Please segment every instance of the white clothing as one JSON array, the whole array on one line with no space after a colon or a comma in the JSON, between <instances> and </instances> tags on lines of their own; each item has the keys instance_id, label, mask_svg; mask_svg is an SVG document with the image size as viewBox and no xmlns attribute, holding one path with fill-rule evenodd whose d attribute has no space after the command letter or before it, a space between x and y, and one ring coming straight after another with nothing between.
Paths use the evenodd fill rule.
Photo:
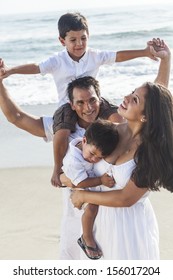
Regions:
<instances>
[{"instance_id":1,"label":"white clothing","mask_svg":"<svg viewBox=\"0 0 173 280\"><path fill-rule=\"evenodd\" d=\"M69 188L63 188L61 189L62 193L63 203L62 202L63 207L63 211L61 223L60 244L60 257L58 257L62 260L67 260L74 259L79 260L80 258L80 248L77 244L77 239L79 238L81 230L81 219L83 212L83 210L79 210L76 208L74 208L70 200L70 196L71 192ZM52 127L53 123L53 118L44 116L42 119L43 121L44 129L46 136L44 140L48 142L53 140L53 131ZM80 127L77 123L76 126L76 131L70 135L69 140L69 142L79 137L83 137L85 132L85 129Z\"/></svg>"},{"instance_id":2,"label":"white clothing","mask_svg":"<svg viewBox=\"0 0 173 280\"><path fill-rule=\"evenodd\" d=\"M60 243L60 248L59 259L62 260L67 260L74 259L79 260L80 258L80 248L78 244L77 243L77 239L79 238L81 231L81 219L83 212L83 210L79 210L76 208L74 208L72 203L71 202L70 198L71 190L68 188L62 188L63 206L63 212L61 224ZM81 138L84 136L85 130L86 129L81 128L77 123L76 126L76 131L73 133L71 133L69 141L73 141L77 138Z\"/></svg>"},{"instance_id":3,"label":"white clothing","mask_svg":"<svg viewBox=\"0 0 173 280\"><path fill-rule=\"evenodd\" d=\"M46 137L43 138L45 142L48 142L53 141L53 117L43 116L42 118L44 129L44 130Z\"/></svg>"},{"instance_id":4,"label":"white clothing","mask_svg":"<svg viewBox=\"0 0 173 280\"><path fill-rule=\"evenodd\" d=\"M74 259L78 260L80 257L80 248L77 243L77 239L79 238L81 230L81 218L83 213L83 209L79 210L72 205L70 198L71 190L68 188L66 188L62 190L63 192L63 215L61 227L60 244L60 259L63 260L63 259L67 260ZM82 141L82 138L78 138L73 140L69 143L69 147L66 155L63 160L63 166L62 168L67 177L70 178L73 184L76 185L82 181L89 177L95 177L93 170L93 164L88 162L84 159L82 155L82 151L75 146L78 142Z\"/></svg>"},{"instance_id":5,"label":"white clothing","mask_svg":"<svg viewBox=\"0 0 173 280\"><path fill-rule=\"evenodd\" d=\"M67 177L71 180L72 183L76 186L81 182L88 178L89 177L95 177L93 170L93 163L91 163L87 161L83 158L82 151L78 148L76 146L78 143L82 141L82 138L76 138L78 139L73 139L69 144L68 150L63 160L63 164L62 169Z\"/></svg>"},{"instance_id":6,"label":"white clothing","mask_svg":"<svg viewBox=\"0 0 173 280\"><path fill-rule=\"evenodd\" d=\"M81 257L81 251L82 251L77 242L78 239L81 235L82 230L81 223L81 218L83 213L83 209L79 210L73 206L70 199L70 195L71 193L69 188L65 188L64 190L63 188L63 213L61 230L60 247L60 252L59 259L62 260L79 260ZM109 166L105 170L102 175L106 172L111 170ZM95 187L94 189L99 191L101 187ZM107 191L108 190L110 189L105 187ZM68 231L67 229L68 226Z\"/></svg>"},{"instance_id":7,"label":"white clothing","mask_svg":"<svg viewBox=\"0 0 173 280\"><path fill-rule=\"evenodd\" d=\"M53 141L53 117L44 116L42 117L44 129L46 135L47 136L43 139L47 142ZM85 133L85 129L81 127L76 123L76 128L75 132L70 134L69 141L69 142L73 139L77 138L78 137L83 137L84 133Z\"/></svg>"},{"instance_id":8,"label":"white clothing","mask_svg":"<svg viewBox=\"0 0 173 280\"><path fill-rule=\"evenodd\" d=\"M154 260L159 259L159 235L157 221L151 204L148 198L150 192L146 192L132 207L111 207L99 206L99 210L95 222L94 233L95 231L95 238L103 253L103 259L108 260ZM132 172L135 166L134 159L119 165L112 165L112 174L116 181L116 189L123 189L126 184L129 180ZM93 166L96 176L101 176L105 171L109 165L106 161L102 160ZM101 186L101 191L108 190L103 186ZM82 259L85 258L84 254L81 252Z\"/></svg>"},{"instance_id":9,"label":"white clothing","mask_svg":"<svg viewBox=\"0 0 173 280\"><path fill-rule=\"evenodd\" d=\"M83 56L78 62L73 60L69 55L66 49L57 53L39 64L40 71L42 75L48 74L52 74L57 89L58 97L58 107L68 102L67 87L68 83L77 78L87 76L91 76L95 78L98 72L100 66L106 64L111 64L115 63L116 57L116 51L105 51L94 49L88 48L86 52Z\"/></svg>"},{"instance_id":10,"label":"white clothing","mask_svg":"<svg viewBox=\"0 0 173 280\"><path fill-rule=\"evenodd\" d=\"M102 259L148 259L159 259L159 235L157 222L152 207L148 198L149 192L148 192L136 203L130 207L126 207L118 208L99 206L99 210L95 221L94 230L96 240L103 253ZM73 207L73 206L69 198L70 196L70 188L62 189L63 195L63 212L61 228L60 251L60 260L71 260L88 259L83 252L77 243L77 239L81 236L81 219L83 211ZM134 161L132 160L120 165L109 165L106 161L102 160L94 165L94 171L97 177L103 175L105 172L112 173L117 184L115 189L119 189L123 188L130 178L131 173L135 166ZM52 127L53 119L48 117L44 117L43 120L45 130L48 140L53 136ZM71 134L69 141L77 137L83 137L85 130L76 125L76 132ZM114 190L110 189L100 185L97 190L108 191Z\"/></svg>"}]
</instances>

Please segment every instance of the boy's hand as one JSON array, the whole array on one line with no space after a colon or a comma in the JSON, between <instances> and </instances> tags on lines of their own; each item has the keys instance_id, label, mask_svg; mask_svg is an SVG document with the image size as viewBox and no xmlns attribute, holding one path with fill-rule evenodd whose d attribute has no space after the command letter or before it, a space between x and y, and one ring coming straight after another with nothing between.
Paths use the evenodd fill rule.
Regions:
<instances>
[{"instance_id":1,"label":"boy's hand","mask_svg":"<svg viewBox=\"0 0 173 280\"><path fill-rule=\"evenodd\" d=\"M106 173L105 174L101 176L101 181L103 185L109 187L110 188L114 186L115 184L115 180L110 176Z\"/></svg>"},{"instance_id":2,"label":"boy's hand","mask_svg":"<svg viewBox=\"0 0 173 280\"><path fill-rule=\"evenodd\" d=\"M158 58L163 59L164 59L170 56L171 53L168 47L165 43L164 40L163 40L159 38L153 38L152 40L147 42L147 48L145 49L148 49L150 53L149 57L157 61L158 61Z\"/></svg>"},{"instance_id":3,"label":"boy's hand","mask_svg":"<svg viewBox=\"0 0 173 280\"><path fill-rule=\"evenodd\" d=\"M162 40L159 38L153 38L153 40L152 40L147 43L150 49L150 51L155 58L155 59L159 60L157 58L163 59L169 56L170 56L171 53L169 47L165 44L164 40Z\"/></svg>"},{"instance_id":4,"label":"boy's hand","mask_svg":"<svg viewBox=\"0 0 173 280\"><path fill-rule=\"evenodd\" d=\"M5 64L2 58L0 58L0 80L1 80L9 76L8 69L8 68Z\"/></svg>"}]
</instances>

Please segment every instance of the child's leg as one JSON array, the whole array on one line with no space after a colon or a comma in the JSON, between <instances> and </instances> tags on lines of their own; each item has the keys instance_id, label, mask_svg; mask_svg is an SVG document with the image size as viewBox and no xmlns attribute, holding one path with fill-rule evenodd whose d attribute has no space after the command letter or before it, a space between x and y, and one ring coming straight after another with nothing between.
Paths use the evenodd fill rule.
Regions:
<instances>
[{"instance_id":1,"label":"child's leg","mask_svg":"<svg viewBox=\"0 0 173 280\"><path fill-rule=\"evenodd\" d=\"M83 233L83 237L86 242L88 246L95 247L95 242L93 236L93 227L94 223L98 210L98 206L93 204L88 204L86 208L85 209L84 213L82 217L82 223ZM91 244L88 244L89 243Z\"/></svg>"},{"instance_id":2,"label":"child's leg","mask_svg":"<svg viewBox=\"0 0 173 280\"><path fill-rule=\"evenodd\" d=\"M88 204L86 208L85 209L84 213L82 217L82 224L83 232L83 236L82 236L85 243L88 247L97 248L97 245L94 239L93 234L93 227L94 223L98 210L98 206L93 204ZM98 250L94 251L87 249L89 255L93 257L95 256L102 255L102 253L98 247Z\"/></svg>"}]
</instances>

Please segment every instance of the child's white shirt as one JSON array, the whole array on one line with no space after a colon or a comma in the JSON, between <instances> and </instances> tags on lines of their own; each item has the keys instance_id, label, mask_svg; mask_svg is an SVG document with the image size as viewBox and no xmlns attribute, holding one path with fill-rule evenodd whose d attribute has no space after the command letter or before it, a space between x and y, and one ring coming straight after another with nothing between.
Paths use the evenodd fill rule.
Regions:
<instances>
[{"instance_id":1,"label":"child's white shirt","mask_svg":"<svg viewBox=\"0 0 173 280\"><path fill-rule=\"evenodd\" d=\"M82 58L78 62L73 60L69 55L66 49L62 51L55 53L55 54L39 64L40 71L42 75L48 74L52 74L57 89L58 97L57 103L59 107L69 101L67 93L67 85L72 81L77 78L87 76L91 76L95 78L98 72L101 65L107 64L111 64L115 63L116 57L116 51L105 51L94 49L88 48L86 52Z\"/></svg>"},{"instance_id":2,"label":"child's white shirt","mask_svg":"<svg viewBox=\"0 0 173 280\"><path fill-rule=\"evenodd\" d=\"M89 177L95 177L95 175L93 169L93 163L91 163L87 161L83 158L82 151L77 147L76 146L78 143L82 141L82 138L78 138L73 140L69 143L69 147L65 157L64 156L63 162L63 166L62 168L65 174L71 181L75 186L79 184L81 182Z\"/></svg>"}]
</instances>

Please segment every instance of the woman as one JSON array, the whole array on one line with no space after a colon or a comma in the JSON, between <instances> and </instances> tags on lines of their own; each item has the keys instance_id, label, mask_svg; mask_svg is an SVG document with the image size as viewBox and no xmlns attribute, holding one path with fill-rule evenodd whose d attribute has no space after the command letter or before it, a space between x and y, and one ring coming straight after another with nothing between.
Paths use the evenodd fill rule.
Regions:
<instances>
[{"instance_id":1,"label":"woman","mask_svg":"<svg viewBox=\"0 0 173 280\"><path fill-rule=\"evenodd\" d=\"M158 242L159 236L157 222L151 205L148 196L150 191L158 191L161 186L172 192L173 192L173 174L172 170L173 162L173 99L171 93L164 87L156 83L158 82L168 87L168 82L170 66L170 52L166 44L162 54L158 77L156 78L155 83L146 83L124 98L123 102L119 107L118 111L121 116L125 118L128 122L118 125L118 130L120 138L119 145L111 156L95 165L95 172L97 176L101 175L111 166L113 176L116 181L116 190L106 192L103 186L100 187L103 192L75 191L71 197L74 207L80 208L84 202L99 205L99 211L95 223L95 238L103 253L103 259L159 259L159 249Z\"/></svg>"}]
</instances>

